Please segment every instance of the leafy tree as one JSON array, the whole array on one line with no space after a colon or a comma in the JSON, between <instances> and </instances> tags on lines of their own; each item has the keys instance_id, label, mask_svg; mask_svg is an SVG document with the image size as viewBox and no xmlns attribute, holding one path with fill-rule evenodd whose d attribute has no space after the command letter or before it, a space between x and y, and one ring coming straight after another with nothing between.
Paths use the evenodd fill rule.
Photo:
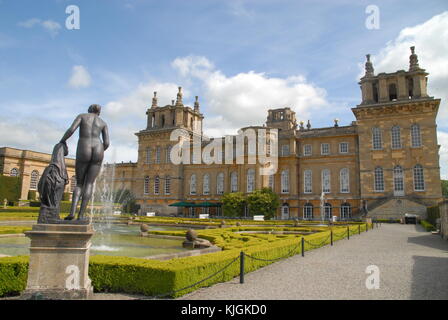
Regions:
<instances>
[{"instance_id":1,"label":"leafy tree","mask_svg":"<svg viewBox=\"0 0 448 320\"><path fill-rule=\"evenodd\" d=\"M223 195L222 199L223 207L222 205L224 215L227 216L234 217L238 217L243 215L243 212L246 201L244 194L241 192L233 192L231 193L227 193Z\"/></svg>"},{"instance_id":2,"label":"leafy tree","mask_svg":"<svg viewBox=\"0 0 448 320\"><path fill-rule=\"evenodd\" d=\"M256 190L247 196L247 203L249 207L249 211L251 215L264 215L268 219L274 218L278 207L280 206L280 200L278 195L273 192L270 188L264 188L260 190Z\"/></svg>"},{"instance_id":3,"label":"leafy tree","mask_svg":"<svg viewBox=\"0 0 448 320\"><path fill-rule=\"evenodd\" d=\"M125 213L134 213L139 210L139 206L136 202L136 199L134 194L128 189L119 189L115 191L113 195L114 203L120 203L122 207L122 211Z\"/></svg>"},{"instance_id":4,"label":"leafy tree","mask_svg":"<svg viewBox=\"0 0 448 320\"><path fill-rule=\"evenodd\" d=\"M441 180L442 192L442 194L444 197L448 197L448 180Z\"/></svg>"}]
</instances>

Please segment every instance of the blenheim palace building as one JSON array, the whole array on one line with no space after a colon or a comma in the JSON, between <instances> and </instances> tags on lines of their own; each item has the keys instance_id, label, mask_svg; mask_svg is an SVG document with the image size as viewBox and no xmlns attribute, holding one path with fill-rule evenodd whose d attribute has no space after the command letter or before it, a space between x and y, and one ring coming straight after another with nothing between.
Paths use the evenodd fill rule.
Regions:
<instances>
[{"instance_id":1,"label":"blenheim palace building","mask_svg":"<svg viewBox=\"0 0 448 320\"><path fill-rule=\"evenodd\" d=\"M159 106L155 92L151 107L146 111L147 127L136 133L138 140L138 159L136 163L115 163L115 189L127 188L132 191L141 207L141 212L155 212L162 215L177 214L196 215L203 212L222 216L220 201L223 193L236 192L250 193L254 190L269 187L280 196L281 204L277 213L277 219L320 219L321 215L327 217L338 216L342 219L356 218L364 215L385 218L400 218L406 213L412 213L424 217L428 206L437 205L442 199L439 160L439 149L436 132L436 118L440 100L428 95L427 88L428 74L419 65L417 56L412 46L408 70L375 74L369 55L365 64L365 74L360 80L362 99L358 106L351 108L356 120L347 126L340 126L336 119L332 127L312 128L310 123L297 123L295 112L289 107L268 110L266 124L244 128L278 130L278 169L274 175L260 175L261 164L240 163L186 164L173 164L169 151L178 142L169 139L173 130L182 129L187 133L187 141L192 141L194 137L202 137L202 122L204 118L197 98L192 108L183 104L181 88L171 105ZM0 148L0 167L5 175L23 175L22 197L26 197L28 188L36 188L36 181L46 165L35 158L43 154L7 148ZM177 202L194 203L193 207L175 207L169 205ZM73 175L73 162L68 164L69 175ZM201 208L201 203L209 204Z\"/></svg>"}]
</instances>

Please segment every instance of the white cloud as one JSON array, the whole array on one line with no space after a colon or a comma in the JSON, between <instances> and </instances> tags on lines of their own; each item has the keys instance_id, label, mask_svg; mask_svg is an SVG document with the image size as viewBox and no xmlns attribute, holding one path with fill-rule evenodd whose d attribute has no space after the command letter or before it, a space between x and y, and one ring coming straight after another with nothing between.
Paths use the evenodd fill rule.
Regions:
<instances>
[{"instance_id":1,"label":"white cloud","mask_svg":"<svg viewBox=\"0 0 448 320\"><path fill-rule=\"evenodd\" d=\"M251 71L227 77L221 70L216 70L212 63L206 58L201 56L189 56L175 59L172 65L183 77L199 79L203 87L206 103L207 118L204 123L206 134L212 136L221 135L249 125L262 125L266 120L267 110L284 107L291 107L297 114L298 120L303 120L313 112L330 112L330 104L326 99L326 91L308 82L304 76L300 75L283 78L271 77L264 73L259 73Z\"/></svg>"},{"instance_id":2,"label":"white cloud","mask_svg":"<svg viewBox=\"0 0 448 320\"><path fill-rule=\"evenodd\" d=\"M448 127L444 124L448 118L447 102L448 97L448 11L435 16L421 24L403 29L393 41L388 42L386 46L380 51L378 55L372 57L372 59L376 74L382 72L393 72L400 69L409 70L409 64L410 46L416 46L415 50L418 56L419 66L424 69L429 73L428 80L428 95L443 99L442 100L439 110L438 120L442 126Z\"/></svg>"},{"instance_id":3,"label":"white cloud","mask_svg":"<svg viewBox=\"0 0 448 320\"><path fill-rule=\"evenodd\" d=\"M69 80L68 85L73 88L81 88L90 86L91 82L91 78L89 73L85 67L81 65L74 65L72 69L72 73Z\"/></svg>"},{"instance_id":4,"label":"white cloud","mask_svg":"<svg viewBox=\"0 0 448 320\"><path fill-rule=\"evenodd\" d=\"M445 180L448 180L448 168L445 166L448 162L448 132L444 132L439 130L438 132L437 130L437 136L438 144L441 145L439 152L440 158L439 162L441 167L441 178Z\"/></svg>"},{"instance_id":5,"label":"white cloud","mask_svg":"<svg viewBox=\"0 0 448 320\"><path fill-rule=\"evenodd\" d=\"M21 27L28 28L32 28L36 26L41 26L46 31L50 33L53 37L57 35L61 29L61 25L59 23L52 20L43 20L36 18L32 18L22 22L19 22L17 25Z\"/></svg>"}]
</instances>

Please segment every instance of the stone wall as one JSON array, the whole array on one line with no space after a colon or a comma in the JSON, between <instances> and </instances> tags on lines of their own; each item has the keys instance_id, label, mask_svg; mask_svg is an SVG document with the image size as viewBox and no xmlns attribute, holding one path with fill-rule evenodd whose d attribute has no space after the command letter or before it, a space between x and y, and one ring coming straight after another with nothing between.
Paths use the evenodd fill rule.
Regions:
<instances>
[{"instance_id":1,"label":"stone wall","mask_svg":"<svg viewBox=\"0 0 448 320\"><path fill-rule=\"evenodd\" d=\"M446 240L448 240L448 200L445 200L439 204L440 216L441 221L441 225L440 229L442 237Z\"/></svg>"},{"instance_id":2,"label":"stone wall","mask_svg":"<svg viewBox=\"0 0 448 320\"><path fill-rule=\"evenodd\" d=\"M427 214L427 207L423 205L407 199L392 199L388 201L372 210L369 210L368 216L378 219L399 219L403 218L406 213L412 214L416 214L421 219L425 219Z\"/></svg>"}]
</instances>

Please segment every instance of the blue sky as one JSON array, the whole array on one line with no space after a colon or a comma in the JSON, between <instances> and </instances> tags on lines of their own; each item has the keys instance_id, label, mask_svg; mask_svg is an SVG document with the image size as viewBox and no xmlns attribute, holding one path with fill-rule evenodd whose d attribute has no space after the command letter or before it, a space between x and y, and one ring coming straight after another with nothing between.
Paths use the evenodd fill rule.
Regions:
<instances>
[{"instance_id":1,"label":"blue sky","mask_svg":"<svg viewBox=\"0 0 448 320\"><path fill-rule=\"evenodd\" d=\"M402 50L408 41L415 42L422 66L436 73L433 93L430 80L430 94L442 98L446 97L447 74L439 71L446 66L447 50L433 50L424 43L448 42L446 33L436 32L426 35L417 26L427 23L426 30L444 30L448 19L448 3L444 0L412 1L350 1L346 0L326 1L258 0L254 1L210 0L166 1L122 0L83 1L45 0L38 1L0 0L0 115L0 144L48 152L76 114L84 111L93 102L104 106L103 118L110 123L116 150L109 160L136 160L136 137L132 134L145 127L145 110L150 104L153 90L160 91L160 104L167 104L175 98L177 85L184 87L186 102L191 103L195 95L199 95L207 133L214 135L232 131L244 125L259 124L265 120L267 109L287 106L294 107L300 120L310 119L314 127L331 125L335 116L348 125L354 118L350 109L360 102L360 91L357 83L367 52L373 55L374 66L383 67L389 72L407 68L409 49ZM80 10L80 30L67 30L65 26L67 5L77 5ZM380 28L372 31L366 28L366 7L372 4L378 6L380 14ZM439 140L448 141L447 114L441 113L438 119ZM407 28L413 28L409 36L399 36ZM400 48L403 59L392 59ZM255 102L245 106L247 99ZM447 168L441 163L445 176ZM234 118L231 113L239 110Z\"/></svg>"}]
</instances>

